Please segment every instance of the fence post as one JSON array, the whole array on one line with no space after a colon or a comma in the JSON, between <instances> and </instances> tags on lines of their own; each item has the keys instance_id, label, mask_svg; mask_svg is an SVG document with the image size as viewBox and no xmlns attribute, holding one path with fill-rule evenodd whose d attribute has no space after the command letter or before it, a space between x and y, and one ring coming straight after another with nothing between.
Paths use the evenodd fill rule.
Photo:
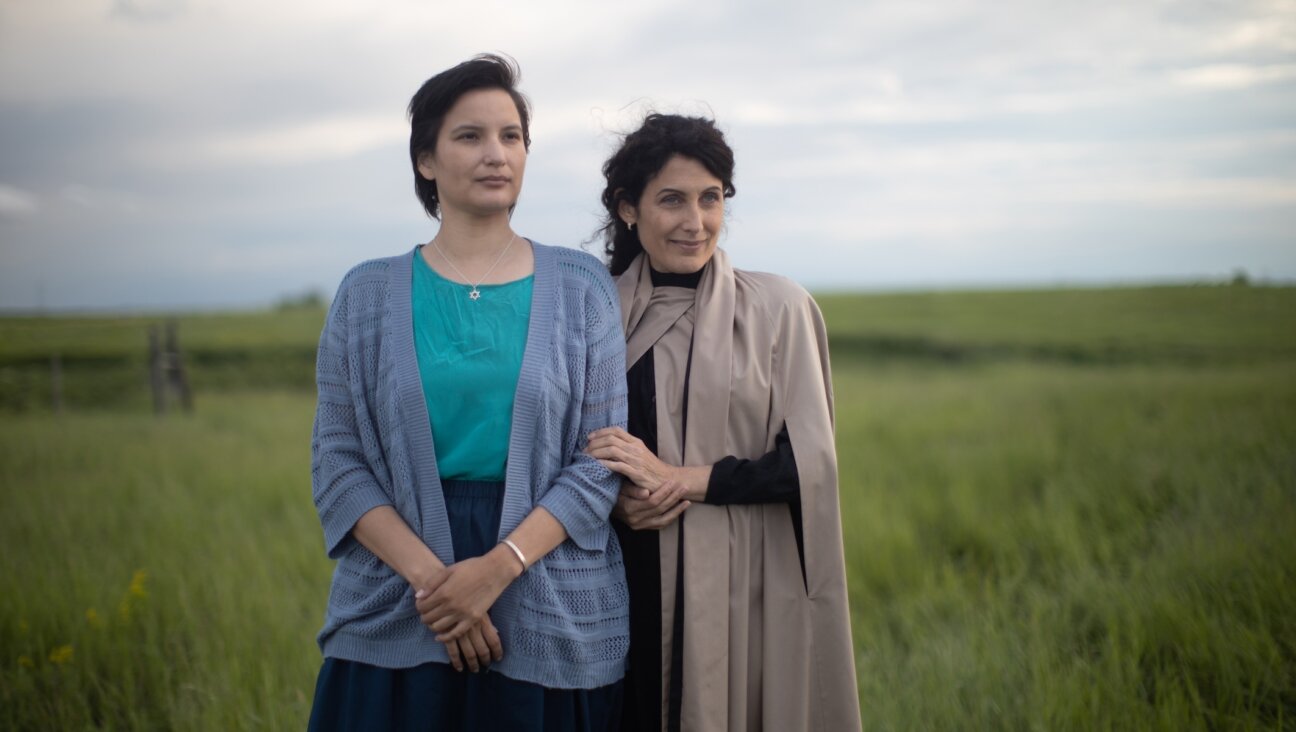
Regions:
<instances>
[{"instance_id":1,"label":"fence post","mask_svg":"<svg viewBox=\"0 0 1296 732\"><path fill-rule=\"evenodd\" d=\"M166 347L169 370L169 380L178 392L182 409L187 413L193 412L192 395L186 371L183 356L178 343L178 324L174 319L167 322L166 331Z\"/></svg>"},{"instance_id":2,"label":"fence post","mask_svg":"<svg viewBox=\"0 0 1296 732\"><path fill-rule=\"evenodd\" d=\"M51 401L53 411L57 414L62 414L64 409L63 392L63 368L61 358L61 354L55 353L51 358Z\"/></svg>"},{"instance_id":3,"label":"fence post","mask_svg":"<svg viewBox=\"0 0 1296 732\"><path fill-rule=\"evenodd\" d=\"M166 407L165 385L163 381L163 369L161 349L158 328L155 324L148 329L148 355L150 384L155 414L159 415L165 413Z\"/></svg>"}]
</instances>

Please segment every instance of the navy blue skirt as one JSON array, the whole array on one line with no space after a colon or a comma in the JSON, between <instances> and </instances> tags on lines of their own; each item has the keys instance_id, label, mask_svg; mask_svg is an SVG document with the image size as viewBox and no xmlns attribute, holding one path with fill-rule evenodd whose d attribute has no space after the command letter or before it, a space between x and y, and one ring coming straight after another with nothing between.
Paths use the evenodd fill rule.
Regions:
<instances>
[{"instance_id":1,"label":"navy blue skirt","mask_svg":"<svg viewBox=\"0 0 1296 732\"><path fill-rule=\"evenodd\" d=\"M406 669L389 669L341 659L326 658L319 674L309 726L311 732L363 730L435 730L549 732L601 732L618 728L621 700L621 682L591 690L553 689L503 676L495 671L457 672L447 664L433 662ZM504 493L504 483L445 481L443 487L454 549L458 558L477 557L495 547Z\"/></svg>"}]
</instances>

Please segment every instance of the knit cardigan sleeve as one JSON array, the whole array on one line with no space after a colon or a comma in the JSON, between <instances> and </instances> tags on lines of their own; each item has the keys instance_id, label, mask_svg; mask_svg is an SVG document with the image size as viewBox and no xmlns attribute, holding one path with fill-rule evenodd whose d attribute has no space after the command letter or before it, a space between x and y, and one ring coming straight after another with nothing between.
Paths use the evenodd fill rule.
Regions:
<instances>
[{"instance_id":1,"label":"knit cardigan sleeve","mask_svg":"<svg viewBox=\"0 0 1296 732\"><path fill-rule=\"evenodd\" d=\"M585 390L581 400L579 432L574 443L575 449L556 478L538 502L562 524L571 540L580 548L589 551L603 551L607 546L610 534L609 516L620 488L620 478L585 452L587 437L593 431L611 426L625 427L627 420L627 399L624 372L625 349L618 302L610 275L588 255L582 255L595 263L595 267L576 267L577 271L587 279L583 307L585 311L583 339L585 343L584 373L577 375Z\"/></svg>"},{"instance_id":2,"label":"knit cardigan sleeve","mask_svg":"<svg viewBox=\"0 0 1296 732\"><path fill-rule=\"evenodd\" d=\"M316 375L318 394L317 408L312 435L312 495L323 527L326 550L330 558L336 559L345 552L355 523L367 512L382 505L391 505L392 501L373 474L368 461L360 422L352 395L353 365L350 361L353 338L358 335L350 330L349 317L353 304L351 291L358 273L354 270L343 281L331 307L319 342Z\"/></svg>"}]
</instances>

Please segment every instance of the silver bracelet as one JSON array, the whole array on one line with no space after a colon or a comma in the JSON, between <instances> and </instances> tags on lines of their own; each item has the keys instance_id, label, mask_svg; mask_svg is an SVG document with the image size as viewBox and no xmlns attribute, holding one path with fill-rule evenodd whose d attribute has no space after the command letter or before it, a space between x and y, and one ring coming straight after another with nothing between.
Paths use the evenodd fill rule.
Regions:
<instances>
[{"instance_id":1,"label":"silver bracelet","mask_svg":"<svg viewBox=\"0 0 1296 732\"><path fill-rule=\"evenodd\" d=\"M507 546L515 555L521 564L523 573L528 569L528 564L524 554L515 543L508 539L504 539L501 543Z\"/></svg>"}]
</instances>

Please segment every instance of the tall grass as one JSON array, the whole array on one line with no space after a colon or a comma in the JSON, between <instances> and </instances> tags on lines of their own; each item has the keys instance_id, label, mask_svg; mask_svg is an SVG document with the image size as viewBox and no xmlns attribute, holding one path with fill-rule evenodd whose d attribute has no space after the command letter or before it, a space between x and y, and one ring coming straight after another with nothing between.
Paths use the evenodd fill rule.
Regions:
<instances>
[{"instance_id":1,"label":"tall grass","mask_svg":"<svg viewBox=\"0 0 1296 732\"><path fill-rule=\"evenodd\" d=\"M1289 365L1243 370L1127 369L1118 372L1018 365L965 371L903 369L838 371L839 447L853 621L866 726L879 729L1264 729L1290 726L1296 717L1296 496L1296 384Z\"/></svg>"},{"instance_id":2,"label":"tall grass","mask_svg":"<svg viewBox=\"0 0 1296 732\"><path fill-rule=\"evenodd\" d=\"M312 638L322 621L329 569L310 499L308 462L311 401L308 395L244 394L206 402L196 416L156 420L145 413L26 417L0 424L0 529L8 548L0 559L5 585L0 609L0 729L290 729L303 727L319 659Z\"/></svg>"},{"instance_id":3,"label":"tall grass","mask_svg":"<svg viewBox=\"0 0 1296 732\"><path fill-rule=\"evenodd\" d=\"M823 298L833 340L845 537L862 708L868 729L1283 729L1296 719L1296 404L1296 289L1167 288L1108 292L926 294ZM206 381L194 415L152 418L141 399L54 415L35 407L0 418L0 578L0 729L292 729L304 726L320 658L312 638L321 623L330 570L309 496L308 447L312 400L309 389L251 390L259 374L274 374L277 343L310 351L319 322L298 314L217 318L181 328L195 348L250 354L249 381ZM46 348L111 350L143 333L137 320L115 336L53 320L0 350L14 358ZM15 322L0 321L0 334L17 333Z\"/></svg>"},{"instance_id":4,"label":"tall grass","mask_svg":"<svg viewBox=\"0 0 1296 732\"><path fill-rule=\"evenodd\" d=\"M62 400L68 409L140 409L149 404L148 331L174 321L190 380L198 393L250 388L312 389L315 348L325 315L323 309L304 307L274 311L216 315L198 314L169 318L149 315L121 316L18 317L0 318L0 412L48 412L52 401L51 362L56 356L62 364Z\"/></svg>"}]
</instances>

